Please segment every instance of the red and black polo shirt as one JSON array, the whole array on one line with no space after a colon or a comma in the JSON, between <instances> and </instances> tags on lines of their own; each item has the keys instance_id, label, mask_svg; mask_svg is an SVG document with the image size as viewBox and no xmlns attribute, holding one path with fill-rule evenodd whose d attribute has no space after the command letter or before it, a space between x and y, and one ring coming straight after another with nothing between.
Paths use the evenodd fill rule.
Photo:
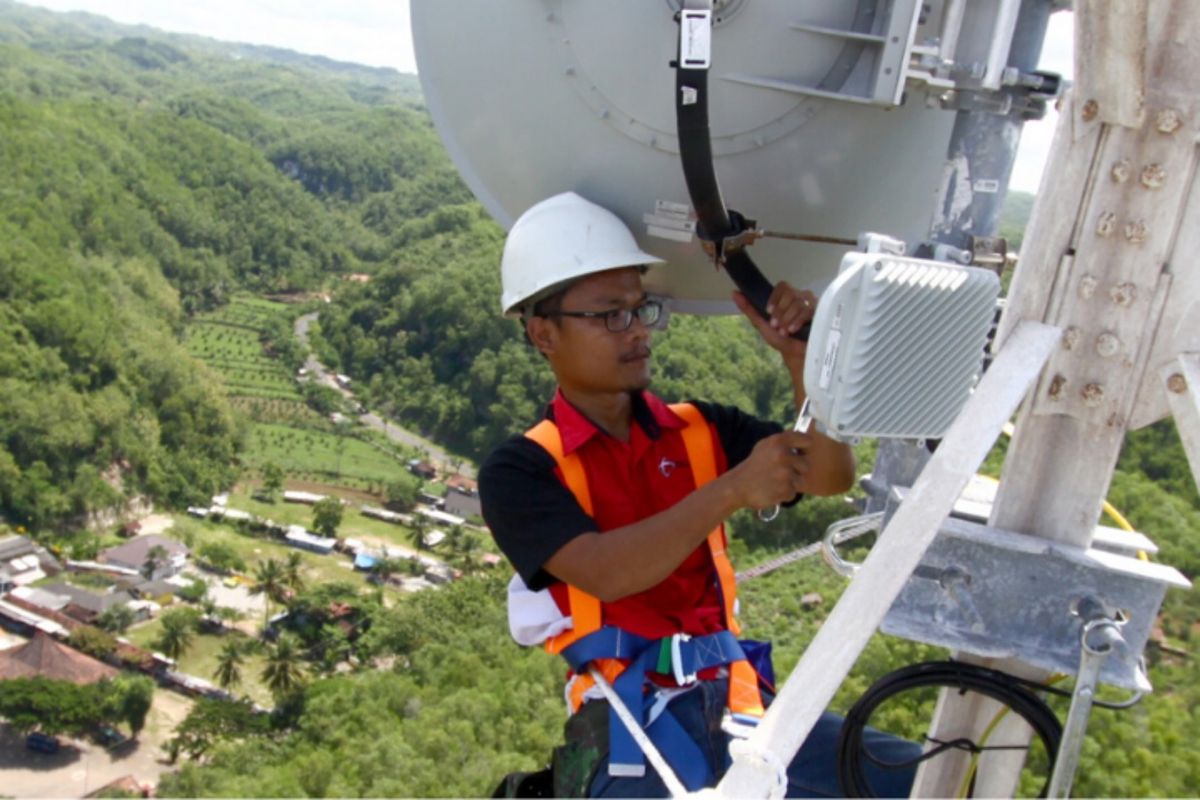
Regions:
<instances>
[{"instance_id":1,"label":"red and black polo shirt","mask_svg":"<svg viewBox=\"0 0 1200 800\"><path fill-rule=\"evenodd\" d=\"M563 585L542 568L546 561L569 540L586 532L612 530L642 520L672 506L696 488L680 431L686 425L666 404L649 392L635 394L629 442L621 442L597 427L557 392L545 415L560 427L565 453L578 452L585 469L596 517L589 517L555 474L555 461L542 448L522 435L503 442L485 461L478 476L483 515L497 543L531 589L558 588ZM652 639L678 632L702 634L724 629L721 597L707 545L701 544L661 583L642 592L605 605L605 623ZM757 419L732 407L692 401L715 431L717 471L722 473L748 456L757 442L783 429L777 424Z\"/></svg>"}]
</instances>

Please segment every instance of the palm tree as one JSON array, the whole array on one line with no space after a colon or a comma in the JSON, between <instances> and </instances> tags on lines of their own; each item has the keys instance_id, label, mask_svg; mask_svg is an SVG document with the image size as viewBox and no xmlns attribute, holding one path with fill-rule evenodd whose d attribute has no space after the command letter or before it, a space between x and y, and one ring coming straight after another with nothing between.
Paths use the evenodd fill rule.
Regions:
<instances>
[{"instance_id":1,"label":"palm tree","mask_svg":"<svg viewBox=\"0 0 1200 800\"><path fill-rule=\"evenodd\" d=\"M298 593L304 588L304 579L302 574L303 566L303 559L299 552L293 551L288 554L287 558L282 567L284 585L294 593Z\"/></svg>"},{"instance_id":2,"label":"palm tree","mask_svg":"<svg viewBox=\"0 0 1200 800\"><path fill-rule=\"evenodd\" d=\"M191 644L193 637L193 620L186 615L166 613L161 617L162 627L157 643L160 650L168 657L176 661Z\"/></svg>"},{"instance_id":3,"label":"palm tree","mask_svg":"<svg viewBox=\"0 0 1200 800\"><path fill-rule=\"evenodd\" d=\"M405 565L403 560L385 557L377 560L373 568L374 573L378 580L384 584L388 583L392 576L403 569Z\"/></svg>"},{"instance_id":4,"label":"palm tree","mask_svg":"<svg viewBox=\"0 0 1200 800\"><path fill-rule=\"evenodd\" d=\"M419 551L426 550L425 540L428 524L426 519L423 515L418 513L413 515L413 520L411 526L411 532L414 542L415 548Z\"/></svg>"},{"instance_id":5,"label":"palm tree","mask_svg":"<svg viewBox=\"0 0 1200 800\"><path fill-rule=\"evenodd\" d=\"M277 642L268 654L266 664L261 673L261 678L276 696L285 694L302 683L306 675L300 661L300 651L294 636L286 633L280 636Z\"/></svg>"},{"instance_id":6,"label":"palm tree","mask_svg":"<svg viewBox=\"0 0 1200 800\"><path fill-rule=\"evenodd\" d=\"M217 667L213 675L220 686L226 689L241 683L241 668L245 660L245 651L243 645L234 639L226 642L218 656Z\"/></svg>"},{"instance_id":7,"label":"palm tree","mask_svg":"<svg viewBox=\"0 0 1200 800\"><path fill-rule=\"evenodd\" d=\"M460 566L465 571L469 571L475 566L475 555L480 546L475 537L469 534L464 531L462 536L457 545L457 555Z\"/></svg>"},{"instance_id":8,"label":"palm tree","mask_svg":"<svg viewBox=\"0 0 1200 800\"><path fill-rule=\"evenodd\" d=\"M204 624L219 630L224 626L222 620L218 615L218 606L216 600L206 593L205 596L200 600L199 605L202 615L202 621Z\"/></svg>"},{"instance_id":9,"label":"palm tree","mask_svg":"<svg viewBox=\"0 0 1200 800\"><path fill-rule=\"evenodd\" d=\"M96 621L96 626L111 633L122 633L134 623L135 613L127 604L121 603L110 607L100 614Z\"/></svg>"},{"instance_id":10,"label":"palm tree","mask_svg":"<svg viewBox=\"0 0 1200 800\"><path fill-rule=\"evenodd\" d=\"M271 602L283 602L286 585L285 569L281 562L269 557L256 565L253 577L253 583L248 590L251 595L264 594L266 599L264 611L264 627L269 619Z\"/></svg>"}]
</instances>

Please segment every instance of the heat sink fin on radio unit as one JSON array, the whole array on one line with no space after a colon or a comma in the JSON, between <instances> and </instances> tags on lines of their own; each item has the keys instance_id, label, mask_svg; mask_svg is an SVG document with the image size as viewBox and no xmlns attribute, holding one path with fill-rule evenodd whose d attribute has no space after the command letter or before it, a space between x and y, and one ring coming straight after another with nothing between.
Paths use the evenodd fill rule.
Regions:
<instances>
[{"instance_id":1,"label":"heat sink fin on radio unit","mask_svg":"<svg viewBox=\"0 0 1200 800\"><path fill-rule=\"evenodd\" d=\"M845 255L840 273L822 297L812 327L805 377L812 413L829 434L842 439L870 437L913 439L940 439L963 406L978 379L1000 287L998 277L991 271L911 258L858 252Z\"/></svg>"}]
</instances>

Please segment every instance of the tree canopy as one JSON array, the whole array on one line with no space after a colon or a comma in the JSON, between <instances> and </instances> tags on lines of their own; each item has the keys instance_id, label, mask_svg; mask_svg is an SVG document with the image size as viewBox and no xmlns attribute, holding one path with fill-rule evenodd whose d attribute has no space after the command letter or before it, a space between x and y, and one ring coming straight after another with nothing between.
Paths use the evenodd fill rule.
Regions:
<instances>
[{"instance_id":1,"label":"tree canopy","mask_svg":"<svg viewBox=\"0 0 1200 800\"><path fill-rule=\"evenodd\" d=\"M0 116L4 129L0 168L6 179L0 211L0 516L33 529L60 527L140 494L176 507L203 502L237 477L242 432L214 376L186 355L179 343L184 315L221 304L238 288L269 293L315 290L334 277L357 271L374 272L391 258L391 237L445 202L464 202L468 197L432 131L413 77L280 52L182 36L145 36L96 17L59 15L5 1L0 4Z\"/></svg>"}]
</instances>

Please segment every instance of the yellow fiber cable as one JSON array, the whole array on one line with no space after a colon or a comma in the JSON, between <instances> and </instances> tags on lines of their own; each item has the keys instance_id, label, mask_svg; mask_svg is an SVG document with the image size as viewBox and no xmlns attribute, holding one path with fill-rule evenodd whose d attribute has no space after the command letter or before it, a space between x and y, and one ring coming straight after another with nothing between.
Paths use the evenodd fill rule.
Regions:
<instances>
[{"instance_id":1,"label":"yellow fiber cable","mask_svg":"<svg viewBox=\"0 0 1200 800\"><path fill-rule=\"evenodd\" d=\"M970 762L956 797L961 798L968 798L971 783L977 771L981 753L972 753ZM1001 704L1000 708L982 733L978 747L983 749L998 725L1012 710L1009 706ZM1045 685L1050 686L1060 682L1069 676L1061 673L1056 673L1047 680ZM1049 754L1052 763L1054 754Z\"/></svg>"},{"instance_id":2,"label":"yellow fiber cable","mask_svg":"<svg viewBox=\"0 0 1200 800\"><path fill-rule=\"evenodd\" d=\"M1136 530L1123 514L1108 501L1104 499L1103 504L1103 511L1116 523L1118 527L1127 532L1136 532ZM1011 438L1016 430L1014 426L1011 422L1005 424L1002 430L1003 434ZM1138 558L1143 561L1149 561L1148 554L1144 551L1138 551ZM998 482L987 476L978 476L984 477L993 482Z\"/></svg>"}]
</instances>

